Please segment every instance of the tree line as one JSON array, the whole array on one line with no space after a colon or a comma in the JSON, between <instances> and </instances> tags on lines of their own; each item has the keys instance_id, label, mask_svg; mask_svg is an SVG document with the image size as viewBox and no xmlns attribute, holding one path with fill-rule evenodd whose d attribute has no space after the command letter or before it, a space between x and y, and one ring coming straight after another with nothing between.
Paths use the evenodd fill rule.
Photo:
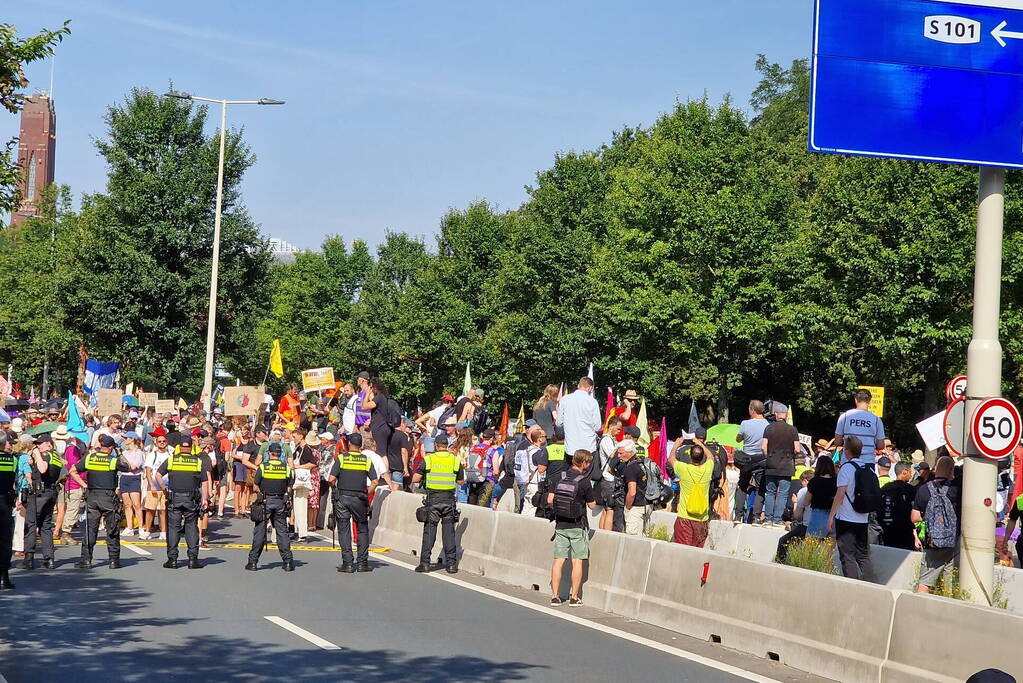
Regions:
<instances>
[{"instance_id":1,"label":"tree line","mask_svg":"<svg viewBox=\"0 0 1023 683\"><path fill-rule=\"evenodd\" d=\"M791 405L803 430L825 435L859 383L886 386L885 418L900 445L912 439L913 423L943 407L943 386L964 368L970 330L977 172L969 167L811 154L806 151L809 76L805 59L784 67L759 58L760 79L747 111L727 99L680 101L649 126L624 127L597 150L564 152L536 176L522 207L500 212L484 201L447 212L431 242L389 231L375 249L334 235L289 263L273 263L237 192L238 181L256 159L238 131L230 136L217 346L217 361L246 383L262 379L272 339L282 340L286 378L270 382L275 391L305 368L332 365L340 377L367 369L382 376L400 402L410 409L460 387L466 362L490 401L529 405L547 382L571 384L593 362L599 386L634 387L677 428L695 399L705 422L743 419L748 399L773 397ZM205 134L206 109L139 89L107 111L107 134L96 145L110 167L106 192L84 197L80 211L70 211L67 188L51 190L46 215L0 236L0 285L9 305L0 308L0 361L13 362L37 382L45 358L65 381L72 381L80 341L94 357L124 362L123 378L156 389L195 395L201 384L216 166L215 136ZM1019 174L1010 170L1007 190L1002 332L1005 392L1012 397L1023 383L1019 358L1021 248Z\"/></svg>"}]
</instances>

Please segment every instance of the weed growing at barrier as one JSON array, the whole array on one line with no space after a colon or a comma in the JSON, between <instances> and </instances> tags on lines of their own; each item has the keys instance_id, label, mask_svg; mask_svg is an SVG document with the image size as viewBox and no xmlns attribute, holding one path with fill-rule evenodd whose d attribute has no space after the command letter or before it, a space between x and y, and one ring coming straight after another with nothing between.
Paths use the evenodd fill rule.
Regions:
<instances>
[{"instance_id":1,"label":"weed growing at barrier","mask_svg":"<svg viewBox=\"0 0 1023 683\"><path fill-rule=\"evenodd\" d=\"M959 569L954 567L951 571L945 572L940 576L935 586L931 590L931 594L954 599L966 601L971 601L971 593L960 585ZM999 579L993 589L991 597L992 606L1004 610L1008 610L1008 599L1005 594L1004 581Z\"/></svg>"},{"instance_id":2,"label":"weed growing at barrier","mask_svg":"<svg viewBox=\"0 0 1023 683\"><path fill-rule=\"evenodd\" d=\"M670 541L668 527L665 525L654 524L649 526L645 531L645 535L649 538L656 540L666 541Z\"/></svg>"},{"instance_id":3,"label":"weed growing at barrier","mask_svg":"<svg viewBox=\"0 0 1023 683\"><path fill-rule=\"evenodd\" d=\"M828 574L837 574L833 559L835 548L835 541L829 537L821 539L808 536L801 539L794 539L787 544L786 555L783 564Z\"/></svg>"}]
</instances>

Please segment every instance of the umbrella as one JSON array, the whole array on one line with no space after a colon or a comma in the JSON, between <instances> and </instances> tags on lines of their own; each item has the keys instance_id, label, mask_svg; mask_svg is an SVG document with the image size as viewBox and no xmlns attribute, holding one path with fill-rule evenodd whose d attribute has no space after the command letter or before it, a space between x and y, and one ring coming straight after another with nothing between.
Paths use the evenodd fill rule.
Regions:
<instances>
[{"instance_id":1,"label":"umbrella","mask_svg":"<svg viewBox=\"0 0 1023 683\"><path fill-rule=\"evenodd\" d=\"M13 397L7 399L5 403L5 409L9 410L20 411L26 410L29 406L28 400L13 398Z\"/></svg>"},{"instance_id":2,"label":"umbrella","mask_svg":"<svg viewBox=\"0 0 1023 683\"><path fill-rule=\"evenodd\" d=\"M122 403L126 404L133 407L139 407L140 404L138 399L134 396L130 395L125 395L123 398Z\"/></svg>"},{"instance_id":3,"label":"umbrella","mask_svg":"<svg viewBox=\"0 0 1023 683\"><path fill-rule=\"evenodd\" d=\"M56 430L60 425L60 423L55 421L45 421L37 425L26 430L24 433L33 436L45 433L50 433Z\"/></svg>"},{"instance_id":4,"label":"umbrella","mask_svg":"<svg viewBox=\"0 0 1023 683\"><path fill-rule=\"evenodd\" d=\"M707 430L707 436L706 441L709 443L716 442L722 445L734 448L737 447L736 437L740 429L739 425L727 423L721 423L713 426Z\"/></svg>"},{"instance_id":5,"label":"umbrella","mask_svg":"<svg viewBox=\"0 0 1023 683\"><path fill-rule=\"evenodd\" d=\"M48 401L45 405L46 411L54 410L59 411L63 410L64 406L64 400L59 398L55 398Z\"/></svg>"}]
</instances>

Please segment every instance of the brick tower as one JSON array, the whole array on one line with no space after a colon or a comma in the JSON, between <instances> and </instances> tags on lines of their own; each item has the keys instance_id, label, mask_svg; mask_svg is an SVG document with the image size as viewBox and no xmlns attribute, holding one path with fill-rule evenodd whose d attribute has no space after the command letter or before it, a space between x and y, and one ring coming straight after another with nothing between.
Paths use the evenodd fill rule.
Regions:
<instances>
[{"instance_id":1,"label":"brick tower","mask_svg":"<svg viewBox=\"0 0 1023 683\"><path fill-rule=\"evenodd\" d=\"M18 153L18 161L21 172L20 187L22 199L18 209L12 213L11 224L16 225L28 218L39 214L38 205L43 188L53 183L55 163L56 118L51 99L48 94L38 94L27 98L21 114L21 120Z\"/></svg>"}]
</instances>

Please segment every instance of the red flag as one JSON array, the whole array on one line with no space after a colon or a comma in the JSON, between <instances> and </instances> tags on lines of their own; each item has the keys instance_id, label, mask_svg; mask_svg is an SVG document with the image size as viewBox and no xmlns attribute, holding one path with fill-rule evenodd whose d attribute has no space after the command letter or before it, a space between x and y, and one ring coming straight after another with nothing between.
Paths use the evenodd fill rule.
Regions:
<instances>
[{"instance_id":1,"label":"red flag","mask_svg":"<svg viewBox=\"0 0 1023 683\"><path fill-rule=\"evenodd\" d=\"M504 443L508 436L509 416L509 408L506 401L504 405L501 419L499 423L499 438L497 443Z\"/></svg>"},{"instance_id":2,"label":"red flag","mask_svg":"<svg viewBox=\"0 0 1023 683\"><path fill-rule=\"evenodd\" d=\"M666 466L668 454L668 449L667 445L668 441L666 417L662 416L660 428L660 438L659 451L658 455L663 475L668 479L668 474Z\"/></svg>"},{"instance_id":3,"label":"red flag","mask_svg":"<svg viewBox=\"0 0 1023 683\"><path fill-rule=\"evenodd\" d=\"M1015 503L1017 497L1023 493L1023 446L1017 446L1013 453L1014 486L1010 500L1010 505Z\"/></svg>"},{"instance_id":4,"label":"red flag","mask_svg":"<svg viewBox=\"0 0 1023 683\"><path fill-rule=\"evenodd\" d=\"M608 387L607 392L604 423L602 432L606 432L608 427L608 422L614 413L614 399L612 387Z\"/></svg>"}]
</instances>

